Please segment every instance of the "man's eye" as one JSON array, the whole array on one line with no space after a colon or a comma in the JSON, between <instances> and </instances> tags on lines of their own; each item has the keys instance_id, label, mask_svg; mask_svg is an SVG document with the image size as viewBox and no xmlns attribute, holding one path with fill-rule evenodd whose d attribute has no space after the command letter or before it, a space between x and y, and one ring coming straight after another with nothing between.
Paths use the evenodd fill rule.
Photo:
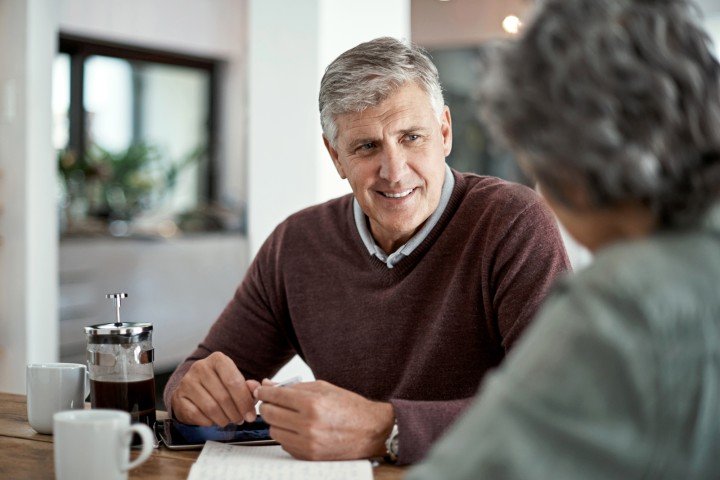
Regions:
<instances>
[{"instance_id":1,"label":"man's eye","mask_svg":"<svg viewBox=\"0 0 720 480\"><path fill-rule=\"evenodd\" d=\"M372 149L376 146L375 145L373 142L369 142L359 146L358 149L359 150L367 151Z\"/></svg>"},{"instance_id":2,"label":"man's eye","mask_svg":"<svg viewBox=\"0 0 720 480\"><path fill-rule=\"evenodd\" d=\"M406 138L411 141L414 141L420 138L420 135L414 134L410 134L406 135Z\"/></svg>"}]
</instances>

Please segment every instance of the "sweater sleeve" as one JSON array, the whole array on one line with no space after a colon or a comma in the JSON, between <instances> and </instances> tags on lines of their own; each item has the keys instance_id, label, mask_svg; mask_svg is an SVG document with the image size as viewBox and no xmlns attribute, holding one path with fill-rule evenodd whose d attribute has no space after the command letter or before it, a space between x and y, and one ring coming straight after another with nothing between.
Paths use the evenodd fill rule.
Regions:
<instances>
[{"instance_id":1,"label":"sweater sleeve","mask_svg":"<svg viewBox=\"0 0 720 480\"><path fill-rule=\"evenodd\" d=\"M418 401L398 399L391 399L390 402L393 406L398 427L398 441L399 449L398 464L411 464L421 460L434 442L438 440L446 430L454 421L472 402L472 398L443 401Z\"/></svg>"},{"instance_id":2,"label":"sweater sleeve","mask_svg":"<svg viewBox=\"0 0 720 480\"><path fill-rule=\"evenodd\" d=\"M499 334L502 346L507 352L532 320L556 279L571 268L555 218L542 200L536 200L520 212L506 228L505 233L499 236L495 248L483 254L491 257L486 259L486 263L491 266L488 275L486 314L492 321Z\"/></svg>"},{"instance_id":3,"label":"sweater sleeve","mask_svg":"<svg viewBox=\"0 0 720 480\"><path fill-rule=\"evenodd\" d=\"M488 268L486 291L486 317L498 333L501 346L506 352L530 323L557 277L570 269L570 264L561 239L555 218L541 201L536 199L521 210L508 222L504 215L504 222L496 224L495 243L488 245L483 252L484 261ZM405 464L414 463L422 459L431 446L472 402L472 398L441 401L416 401L396 399L392 400L399 431L399 462Z\"/></svg>"},{"instance_id":4,"label":"sweater sleeve","mask_svg":"<svg viewBox=\"0 0 720 480\"><path fill-rule=\"evenodd\" d=\"M226 307L197 348L174 372L167 384L163 396L168 413L172 415L170 401L180 381L194 363L217 351L224 353L233 360L245 378L259 380L274 375L295 353L286 333L283 320L286 316L282 292L279 286L282 273L276 269L280 232L283 230L279 227L264 244L251 264L243 281Z\"/></svg>"}]
</instances>

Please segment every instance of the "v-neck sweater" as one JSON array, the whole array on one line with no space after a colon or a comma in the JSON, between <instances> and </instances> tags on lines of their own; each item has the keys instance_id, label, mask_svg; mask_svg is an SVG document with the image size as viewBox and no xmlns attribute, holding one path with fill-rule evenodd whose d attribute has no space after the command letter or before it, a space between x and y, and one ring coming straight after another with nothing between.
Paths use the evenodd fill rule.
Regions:
<instances>
[{"instance_id":1,"label":"v-neck sweater","mask_svg":"<svg viewBox=\"0 0 720 480\"><path fill-rule=\"evenodd\" d=\"M555 220L541 199L529 188L490 177L453 172L456 181L450 200L437 224L411 254L389 270L379 258L369 255L354 223L351 194L302 210L282 222L261 247L235 294L196 351L174 372L165 391L166 406L179 382L192 363L218 350L228 355L248 380L273 376L296 352L309 366L316 377L374 400L392 402L399 430L399 459L401 463L417 462L451 422L468 406L486 372L499 364L529 322L557 276L570 268Z\"/></svg>"}]
</instances>

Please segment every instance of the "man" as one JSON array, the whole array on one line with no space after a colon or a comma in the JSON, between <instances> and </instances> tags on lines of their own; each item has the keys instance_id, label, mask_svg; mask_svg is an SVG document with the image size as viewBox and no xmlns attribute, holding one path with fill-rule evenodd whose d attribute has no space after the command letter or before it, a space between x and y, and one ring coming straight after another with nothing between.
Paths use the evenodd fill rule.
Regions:
<instances>
[{"instance_id":1,"label":"man","mask_svg":"<svg viewBox=\"0 0 720 480\"><path fill-rule=\"evenodd\" d=\"M271 426L271 435L296 457L310 459L346 459L385 456L403 463L416 462L470 401L486 371L499 364L527 324L556 276L569 266L553 217L530 189L492 178L454 172L444 163L452 144L451 117L442 97L436 69L422 49L388 38L380 38L346 51L329 66L321 82L319 105L325 145L340 176L348 180L354 193L296 213L280 224L261 248L234 297L197 350L176 370L165 392L166 404L179 420L199 425L255 419L254 402L262 399L261 414ZM261 387L257 381L272 375L296 353L306 361L319 381L282 388Z\"/></svg>"}]
</instances>

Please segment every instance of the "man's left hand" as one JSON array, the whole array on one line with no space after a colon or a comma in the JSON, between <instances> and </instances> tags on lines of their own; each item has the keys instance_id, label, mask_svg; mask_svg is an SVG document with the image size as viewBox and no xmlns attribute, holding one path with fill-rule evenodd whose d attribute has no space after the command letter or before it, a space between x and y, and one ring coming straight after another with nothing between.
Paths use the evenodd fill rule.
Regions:
<instances>
[{"instance_id":1,"label":"man's left hand","mask_svg":"<svg viewBox=\"0 0 720 480\"><path fill-rule=\"evenodd\" d=\"M394 421L394 412L391 403L375 402L324 381L307 382L285 387L275 387L270 381L264 381L254 392L256 399L261 400L260 412L264 420L271 425L270 434L287 451L296 458L307 460L344 460L384 456L386 451L384 442L391 432Z\"/></svg>"}]
</instances>

